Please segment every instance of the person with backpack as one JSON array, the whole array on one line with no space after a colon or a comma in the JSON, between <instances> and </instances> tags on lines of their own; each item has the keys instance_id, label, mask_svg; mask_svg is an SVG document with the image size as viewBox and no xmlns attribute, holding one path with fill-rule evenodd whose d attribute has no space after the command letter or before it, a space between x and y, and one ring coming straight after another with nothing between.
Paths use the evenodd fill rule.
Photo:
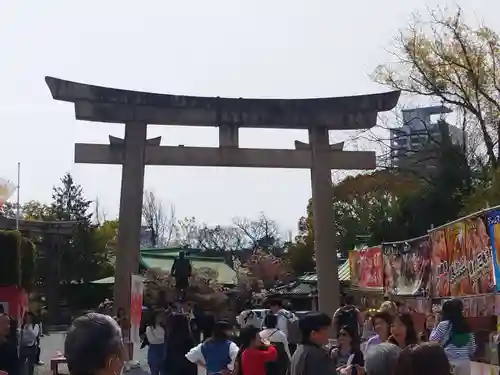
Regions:
<instances>
[{"instance_id":1,"label":"person with backpack","mask_svg":"<svg viewBox=\"0 0 500 375\"><path fill-rule=\"evenodd\" d=\"M299 320L295 314L283 308L281 301L277 300L271 300L268 304L272 314L277 316L277 327L287 338L292 351L292 353L295 349L296 345L300 342L301 338L299 326Z\"/></svg>"},{"instance_id":2,"label":"person with backpack","mask_svg":"<svg viewBox=\"0 0 500 375\"><path fill-rule=\"evenodd\" d=\"M219 321L214 324L212 336L200 344L191 349L186 355L187 359L198 366L198 375L228 375L234 368L234 363L238 354L239 349L237 345L228 339L232 327L225 321Z\"/></svg>"},{"instance_id":3,"label":"person with backpack","mask_svg":"<svg viewBox=\"0 0 500 375\"><path fill-rule=\"evenodd\" d=\"M360 330L363 325L363 315L359 309L355 306L353 297L348 295L349 296L345 296L344 302L344 306L343 306L336 310L333 316L333 321L335 332L338 335L340 332L341 327L347 326L353 332L359 336Z\"/></svg>"},{"instance_id":4,"label":"person with backpack","mask_svg":"<svg viewBox=\"0 0 500 375\"><path fill-rule=\"evenodd\" d=\"M476 345L474 337L467 324L463 315L463 303L458 299L452 299L444 303L442 309L442 317L441 321L430 334L429 340L439 343L443 348L454 370L454 375L469 375L471 372L471 359L476 349Z\"/></svg>"},{"instance_id":5,"label":"person with backpack","mask_svg":"<svg viewBox=\"0 0 500 375\"><path fill-rule=\"evenodd\" d=\"M276 315L268 314L264 320L264 328L259 334L262 340L267 340L277 349L277 360L275 361L266 363L266 373L276 375L285 375L289 366L291 358L291 354L288 341L286 335L277 328L277 323L278 319Z\"/></svg>"}]
</instances>

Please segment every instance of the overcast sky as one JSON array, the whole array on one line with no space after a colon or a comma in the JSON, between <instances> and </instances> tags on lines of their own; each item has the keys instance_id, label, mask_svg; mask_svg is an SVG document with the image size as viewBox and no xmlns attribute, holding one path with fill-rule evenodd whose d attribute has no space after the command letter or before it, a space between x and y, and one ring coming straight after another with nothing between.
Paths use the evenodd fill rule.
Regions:
<instances>
[{"instance_id":1,"label":"overcast sky","mask_svg":"<svg viewBox=\"0 0 500 375\"><path fill-rule=\"evenodd\" d=\"M105 143L109 134L123 137L124 125L78 122L75 118L72 104L53 101L44 81L46 75L97 85L174 94L245 97L319 97L371 93L384 89L371 82L369 75L377 65L389 60L386 50L399 28L404 27L413 11L445 2L416 0L211 0L102 1L32 0L17 1L0 0L0 126L2 141L0 149L0 177L16 180L17 161L21 162L21 201L34 200L50 202L52 188L65 172L71 172L89 199L99 198L108 218L114 218L118 212L121 172L120 166L89 165L73 164L74 142ZM175 205L177 217L194 216L200 221L210 224L227 224L234 216L256 217L262 211L278 222L282 231L295 230L297 219L304 214L310 194L309 171L178 167L146 167L145 188L155 191L164 201ZM147 136L161 136L164 145L218 146L218 134L215 128L150 127ZM241 147L293 148L294 139L307 141L306 131L240 130ZM496 0L459 1L470 16L485 20L500 31L500 2ZM332 133L332 137L343 141L347 134Z\"/></svg>"}]
</instances>

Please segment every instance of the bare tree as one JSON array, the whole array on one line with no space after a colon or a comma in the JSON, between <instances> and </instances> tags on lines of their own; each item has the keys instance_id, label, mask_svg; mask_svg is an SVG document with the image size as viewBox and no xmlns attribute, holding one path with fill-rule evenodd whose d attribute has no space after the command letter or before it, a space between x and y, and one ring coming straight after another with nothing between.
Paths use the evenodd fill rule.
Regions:
<instances>
[{"instance_id":1,"label":"bare tree","mask_svg":"<svg viewBox=\"0 0 500 375\"><path fill-rule=\"evenodd\" d=\"M199 243L200 247L207 250L228 251L232 251L239 250L245 247L245 235L239 228L231 226L221 226L219 225L211 227L206 225L202 225L198 233L199 237Z\"/></svg>"},{"instance_id":2,"label":"bare tree","mask_svg":"<svg viewBox=\"0 0 500 375\"><path fill-rule=\"evenodd\" d=\"M280 237L276 222L267 218L265 214L262 212L257 220L252 220L245 218L234 218L233 223L246 237L248 242L250 243L252 247L257 248L271 249L280 243Z\"/></svg>"},{"instance_id":3,"label":"bare tree","mask_svg":"<svg viewBox=\"0 0 500 375\"><path fill-rule=\"evenodd\" d=\"M244 248L248 245L248 241L245 242L246 238L244 234L239 228L232 226L224 226L218 225L214 226L210 226L206 224L199 224L194 217L187 217L177 223L176 230L176 241L180 246L192 248L198 248L204 250L212 250L224 252L238 250Z\"/></svg>"},{"instance_id":4,"label":"bare tree","mask_svg":"<svg viewBox=\"0 0 500 375\"><path fill-rule=\"evenodd\" d=\"M175 226L175 240L177 244L183 247L195 248L199 247L200 239L199 241L200 233L200 227L197 222L195 217L186 217L185 219L179 220Z\"/></svg>"},{"instance_id":5,"label":"bare tree","mask_svg":"<svg viewBox=\"0 0 500 375\"><path fill-rule=\"evenodd\" d=\"M151 241L153 247L164 246L168 246L174 238L176 231L175 206L171 205L167 208L165 208L162 200L157 198L157 196L151 191L145 190L142 215L145 225L151 233Z\"/></svg>"}]
</instances>

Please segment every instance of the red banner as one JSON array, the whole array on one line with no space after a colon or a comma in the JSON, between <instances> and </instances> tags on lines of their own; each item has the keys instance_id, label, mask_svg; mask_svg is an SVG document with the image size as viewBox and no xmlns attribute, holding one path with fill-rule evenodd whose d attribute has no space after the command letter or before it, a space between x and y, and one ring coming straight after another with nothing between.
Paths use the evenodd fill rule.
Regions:
<instances>
[{"instance_id":1,"label":"red banner","mask_svg":"<svg viewBox=\"0 0 500 375\"><path fill-rule=\"evenodd\" d=\"M381 247L372 247L351 251L349 255L351 278L351 285L358 288L368 289L379 288L383 288L383 278L382 255Z\"/></svg>"}]
</instances>

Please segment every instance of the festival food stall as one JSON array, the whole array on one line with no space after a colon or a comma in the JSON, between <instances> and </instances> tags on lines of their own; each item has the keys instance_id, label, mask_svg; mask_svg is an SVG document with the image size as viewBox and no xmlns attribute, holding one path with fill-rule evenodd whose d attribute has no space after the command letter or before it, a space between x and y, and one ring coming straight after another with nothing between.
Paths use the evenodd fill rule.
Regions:
<instances>
[{"instance_id":1,"label":"festival food stall","mask_svg":"<svg viewBox=\"0 0 500 375\"><path fill-rule=\"evenodd\" d=\"M435 311L450 297L460 297L464 304L464 312L475 335L478 346L477 355L484 358L489 357L487 347L491 334L496 331L495 316L495 286L492 259L496 259L495 226L495 217L499 216L499 211L493 209L479 212L468 216L429 231L432 245L431 256L431 274L430 283L432 302Z\"/></svg>"},{"instance_id":2,"label":"festival food stall","mask_svg":"<svg viewBox=\"0 0 500 375\"><path fill-rule=\"evenodd\" d=\"M497 333L497 317L499 313L500 301L496 295L500 288L500 206L475 213L431 230L426 235L408 240L381 244L381 246L352 251L350 255L351 279L354 293L363 308L378 307L381 297L396 302L399 310L412 313L417 331L422 331L427 323L438 321L442 304L451 298L460 298L464 306L464 313L475 336L478 347L476 354L477 359L496 364L496 354L491 354L493 335Z\"/></svg>"},{"instance_id":3,"label":"festival food stall","mask_svg":"<svg viewBox=\"0 0 500 375\"><path fill-rule=\"evenodd\" d=\"M385 295L397 303L399 310L411 313L417 330L422 332L426 316L430 311L429 289L430 271L431 267L430 262L430 256L431 246L429 235L398 242L382 243L384 289Z\"/></svg>"}]
</instances>

